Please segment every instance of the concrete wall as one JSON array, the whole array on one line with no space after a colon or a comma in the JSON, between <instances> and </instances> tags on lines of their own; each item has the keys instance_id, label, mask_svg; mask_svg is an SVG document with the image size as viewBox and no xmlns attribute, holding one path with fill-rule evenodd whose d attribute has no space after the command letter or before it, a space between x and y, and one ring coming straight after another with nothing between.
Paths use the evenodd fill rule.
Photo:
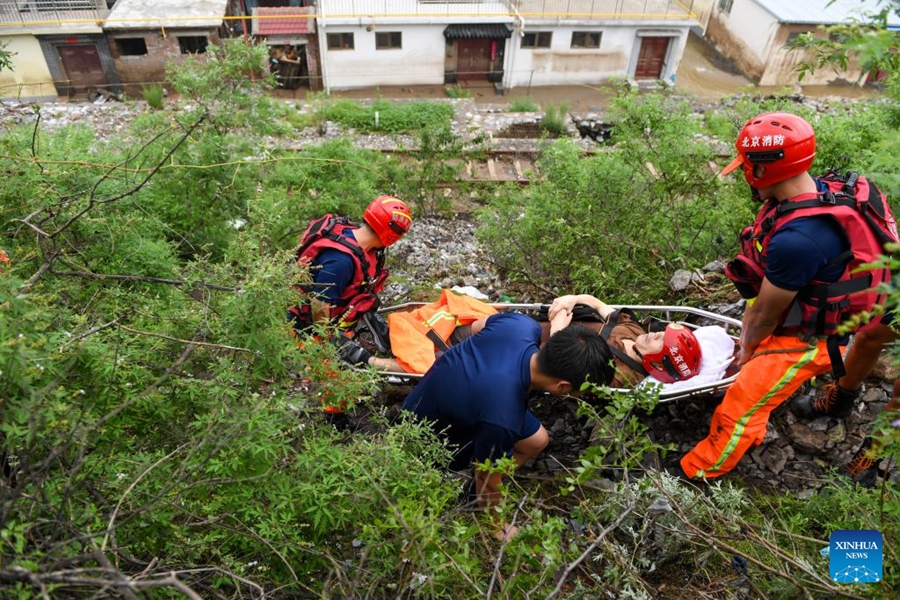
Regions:
<instances>
[{"instance_id":1,"label":"concrete wall","mask_svg":"<svg viewBox=\"0 0 900 600\"><path fill-rule=\"evenodd\" d=\"M12 70L6 69L0 72L0 98L7 100L34 101L57 101L58 95L53 80L42 50L40 42L33 35L0 36L0 41L7 44L6 50L14 54L12 58L13 63Z\"/></svg>"},{"instance_id":2,"label":"concrete wall","mask_svg":"<svg viewBox=\"0 0 900 600\"><path fill-rule=\"evenodd\" d=\"M337 90L364 87L427 84L442 84L444 80L445 50L445 39L442 34L447 25L397 25L377 24L368 31L366 26L349 27L345 25L323 27L319 24L318 34L325 84L330 89ZM401 49L375 50L375 36L376 32L402 32ZM327 45L327 34L352 32L354 36L354 50L328 50Z\"/></svg>"},{"instance_id":3,"label":"concrete wall","mask_svg":"<svg viewBox=\"0 0 900 600\"><path fill-rule=\"evenodd\" d=\"M525 32L553 31L550 48L521 48L521 37L514 35L510 42L515 48L512 61L506 75L507 87L600 83L616 77L633 77L640 45L639 34L672 37L661 79L673 79L682 54L688 31L688 23L683 28L657 27L650 25L633 25L600 27L587 25L543 26L532 22L526 25ZM571 48L572 31L598 31L602 33L599 49Z\"/></svg>"},{"instance_id":4,"label":"concrete wall","mask_svg":"<svg viewBox=\"0 0 900 600\"><path fill-rule=\"evenodd\" d=\"M813 25L785 25L778 23L774 16L751 0L735 1L730 14L716 10L711 17L706 36L720 52L760 86L785 87L799 85L797 66L808 57L805 53L784 48L790 33L817 32L817 27ZM834 82L858 82L861 72L853 61L847 71L839 72L826 67L804 77L802 85L823 85Z\"/></svg>"},{"instance_id":5,"label":"concrete wall","mask_svg":"<svg viewBox=\"0 0 900 600\"><path fill-rule=\"evenodd\" d=\"M195 29L168 29L164 32L159 29L108 32L107 39L120 78L126 93L130 95L140 97L141 88L145 85L165 82L165 70L167 62L179 62L186 56L181 53L178 36L207 36L209 46L220 43L220 38L217 30ZM121 56L116 40L120 38L132 39L143 38L147 48L147 55Z\"/></svg>"},{"instance_id":6,"label":"concrete wall","mask_svg":"<svg viewBox=\"0 0 900 600\"><path fill-rule=\"evenodd\" d=\"M707 30L706 37L717 49L721 54L730 60L750 78L759 81L764 72L767 58L779 29L778 23L770 13L751 0L735 0L730 14L717 10L711 16Z\"/></svg>"}]
</instances>

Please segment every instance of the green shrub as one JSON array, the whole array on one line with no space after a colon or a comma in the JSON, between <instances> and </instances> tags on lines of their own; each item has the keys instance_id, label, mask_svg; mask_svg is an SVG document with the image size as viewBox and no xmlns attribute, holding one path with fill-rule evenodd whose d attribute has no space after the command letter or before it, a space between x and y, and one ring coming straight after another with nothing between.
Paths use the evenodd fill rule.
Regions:
<instances>
[{"instance_id":1,"label":"green shrub","mask_svg":"<svg viewBox=\"0 0 900 600\"><path fill-rule=\"evenodd\" d=\"M568 133L568 104L564 102L559 104L550 104L545 108L545 112L540 122L540 126L543 131L555 137L562 136Z\"/></svg>"},{"instance_id":2,"label":"green shrub","mask_svg":"<svg viewBox=\"0 0 900 600\"><path fill-rule=\"evenodd\" d=\"M531 292L546 295L586 290L619 303L653 304L669 298L668 281L677 268L696 268L733 251L737 231L752 219L752 204L743 201L739 182L719 182L706 166L713 157L711 147L695 136L697 123L687 106L661 96L625 96L610 107L610 119L615 125L611 149L586 158L571 141L559 141L546 148L538 164L544 177L524 190L509 187L481 214L480 240L490 247L497 263Z\"/></svg>"},{"instance_id":3,"label":"green shrub","mask_svg":"<svg viewBox=\"0 0 900 600\"><path fill-rule=\"evenodd\" d=\"M453 114L453 108L449 103L428 101L394 102L384 99L378 99L369 107L350 100L338 100L328 104L322 109L325 118L363 133L369 133L377 131L389 133L404 133L415 132L426 126L449 125Z\"/></svg>"},{"instance_id":4,"label":"green shrub","mask_svg":"<svg viewBox=\"0 0 900 600\"><path fill-rule=\"evenodd\" d=\"M471 93L471 89L462 87L461 85L457 84L450 86L444 86L444 90L448 97L457 99L462 98L470 98L472 94Z\"/></svg>"},{"instance_id":5,"label":"green shrub","mask_svg":"<svg viewBox=\"0 0 900 600\"><path fill-rule=\"evenodd\" d=\"M161 110L164 106L164 87L160 84L152 84L148 86L143 86L141 91L142 96L149 106L157 110Z\"/></svg>"},{"instance_id":6,"label":"green shrub","mask_svg":"<svg viewBox=\"0 0 900 600\"><path fill-rule=\"evenodd\" d=\"M537 102L530 97L514 98L509 104L508 110L511 112L537 112L540 108Z\"/></svg>"}]
</instances>

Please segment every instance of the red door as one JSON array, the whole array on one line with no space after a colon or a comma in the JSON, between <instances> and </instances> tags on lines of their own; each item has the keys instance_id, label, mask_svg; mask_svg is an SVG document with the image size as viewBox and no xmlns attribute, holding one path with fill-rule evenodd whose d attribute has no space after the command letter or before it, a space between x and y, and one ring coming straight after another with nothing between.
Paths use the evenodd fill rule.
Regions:
<instances>
[{"instance_id":1,"label":"red door","mask_svg":"<svg viewBox=\"0 0 900 600\"><path fill-rule=\"evenodd\" d=\"M659 79L661 75L670 40L672 39L668 37L642 37L641 44L635 74L635 79Z\"/></svg>"},{"instance_id":2,"label":"red door","mask_svg":"<svg viewBox=\"0 0 900 600\"><path fill-rule=\"evenodd\" d=\"M74 93L83 92L89 87L105 86L108 82L102 67L96 46L89 44L72 44L58 47L59 54L69 82L69 87Z\"/></svg>"},{"instance_id":3,"label":"red door","mask_svg":"<svg viewBox=\"0 0 900 600\"><path fill-rule=\"evenodd\" d=\"M491 39L458 39L458 78L472 80L487 80L490 73L491 63Z\"/></svg>"}]
</instances>

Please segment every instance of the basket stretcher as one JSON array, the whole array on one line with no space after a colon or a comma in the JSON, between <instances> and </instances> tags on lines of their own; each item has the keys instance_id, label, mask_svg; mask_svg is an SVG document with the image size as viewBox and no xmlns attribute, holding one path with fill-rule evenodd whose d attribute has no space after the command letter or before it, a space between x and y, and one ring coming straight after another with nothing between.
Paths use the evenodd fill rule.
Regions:
<instances>
[{"instance_id":1,"label":"basket stretcher","mask_svg":"<svg viewBox=\"0 0 900 600\"><path fill-rule=\"evenodd\" d=\"M728 335L734 342L736 351L740 335L741 321L702 309L682 306L652 305L609 305L615 309L629 308L642 320L648 317L667 323L678 323L692 329L703 326L716 325L725 329ZM670 402L693 397L723 393L734 381L737 376L737 366L731 361L721 378L692 385L689 380L680 383L677 389L667 390L665 385L660 393L660 402ZM491 303L493 307L500 312L517 312L533 316L550 305L544 303ZM414 385L424 374L381 370L379 372L387 383L398 385ZM413 310L428 303L422 302L409 302L382 308L377 312L385 316L394 311ZM615 391L626 392L631 390L611 388Z\"/></svg>"}]
</instances>

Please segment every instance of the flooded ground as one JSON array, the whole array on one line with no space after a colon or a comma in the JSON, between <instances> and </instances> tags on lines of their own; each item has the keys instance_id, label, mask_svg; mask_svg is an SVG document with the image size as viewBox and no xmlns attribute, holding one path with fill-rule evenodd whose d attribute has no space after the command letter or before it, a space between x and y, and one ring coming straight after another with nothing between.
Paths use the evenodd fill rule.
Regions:
<instances>
[{"instance_id":1,"label":"flooded ground","mask_svg":"<svg viewBox=\"0 0 900 600\"><path fill-rule=\"evenodd\" d=\"M741 74L732 64L701 38L690 34L675 80L675 90L703 101L713 101L742 92L758 92L763 94L800 93L813 98L863 98L879 96L880 92L877 88L848 85L808 86L797 85L786 88L756 86L752 81ZM530 98L543 107L565 103L572 112L593 112L603 110L615 93L614 86L601 84L595 85L580 84L572 85L520 87L506 90L502 96L497 94L492 84L485 82L467 82L459 85L478 104L507 104L518 98ZM365 99L373 97L438 99L448 97L444 85L419 85L415 86L392 86L332 92L332 96L340 98ZM278 95L288 98L306 99L307 89L279 90Z\"/></svg>"}]
</instances>

